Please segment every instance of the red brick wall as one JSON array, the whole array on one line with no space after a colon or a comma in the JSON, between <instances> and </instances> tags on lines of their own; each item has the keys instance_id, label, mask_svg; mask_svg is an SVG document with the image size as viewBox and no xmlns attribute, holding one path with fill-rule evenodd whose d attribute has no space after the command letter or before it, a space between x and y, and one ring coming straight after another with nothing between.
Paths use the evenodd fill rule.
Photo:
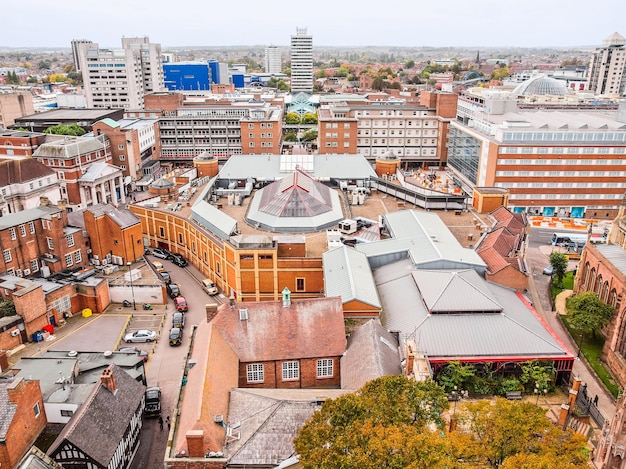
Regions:
<instances>
[{"instance_id":1,"label":"red brick wall","mask_svg":"<svg viewBox=\"0 0 626 469\"><path fill-rule=\"evenodd\" d=\"M224 459L213 460L204 458L197 459L185 458L183 459L166 459L165 464L168 469L224 469L228 460Z\"/></svg>"},{"instance_id":2,"label":"red brick wall","mask_svg":"<svg viewBox=\"0 0 626 469\"><path fill-rule=\"evenodd\" d=\"M47 423L39 381L20 380L14 383L14 389L7 389L10 401L17 404L17 408L6 434L4 443L0 445L0 467L12 468L32 445ZM40 412L36 418L33 407L38 403Z\"/></svg>"},{"instance_id":3,"label":"red brick wall","mask_svg":"<svg viewBox=\"0 0 626 469\"><path fill-rule=\"evenodd\" d=\"M178 93L149 93L144 96L144 109L150 109L161 110L165 112L173 112L183 105L184 96Z\"/></svg>"},{"instance_id":4,"label":"red brick wall","mask_svg":"<svg viewBox=\"0 0 626 469\"><path fill-rule=\"evenodd\" d=\"M239 363L239 387L248 388L281 389L285 388L289 389L308 388L334 388L340 386L340 360L334 357L333 374L333 378L317 378L317 358L312 359L290 360L300 362L300 380L295 380L283 381L282 376L282 363L287 360L281 360L262 362L255 362ZM264 379L263 383L248 383L247 378L247 365L252 363L263 363L264 367Z\"/></svg>"}]
</instances>

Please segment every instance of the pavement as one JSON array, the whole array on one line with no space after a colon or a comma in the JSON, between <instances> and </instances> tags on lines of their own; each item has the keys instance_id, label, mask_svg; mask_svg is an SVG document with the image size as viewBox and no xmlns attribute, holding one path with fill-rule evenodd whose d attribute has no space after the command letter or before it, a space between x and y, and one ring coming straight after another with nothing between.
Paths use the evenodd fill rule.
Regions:
<instances>
[{"instance_id":1,"label":"pavement","mask_svg":"<svg viewBox=\"0 0 626 469\"><path fill-rule=\"evenodd\" d=\"M568 332L558 316L559 312L552 309L550 298L550 292L548 279L540 274L540 270L537 265L529 279L529 292L535 309L551 328L556 335L566 346L574 356L578 355L578 346ZM614 416L616 408L615 399L600 381L584 358L576 358L573 369L573 376L581 379L583 383L587 384L587 394L592 398L598 395L598 407L605 419L609 420ZM565 298L572 293L564 292L561 297L557 299L556 306L561 312L564 310ZM563 396L564 400L560 403L567 403L567 396ZM540 404L544 399L540 398Z\"/></svg>"}]
</instances>

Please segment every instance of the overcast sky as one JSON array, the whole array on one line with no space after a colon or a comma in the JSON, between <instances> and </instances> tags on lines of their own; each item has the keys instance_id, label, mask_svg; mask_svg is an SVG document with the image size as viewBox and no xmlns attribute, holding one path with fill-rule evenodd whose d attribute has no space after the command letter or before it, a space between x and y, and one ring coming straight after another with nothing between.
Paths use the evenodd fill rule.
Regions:
<instances>
[{"instance_id":1,"label":"overcast sky","mask_svg":"<svg viewBox=\"0 0 626 469\"><path fill-rule=\"evenodd\" d=\"M603 0L598 4L584 0L529 0L513 2L506 0L484 0L477 2L462 0L327 1L242 0L234 1L186 0L116 0L98 1L0 0L0 46L19 47L69 47L72 38L89 39L105 47L121 47L120 37L147 36L164 47L242 45L288 45L297 27L306 27L316 46L332 46L533 47L560 47L599 46L606 37L616 31L626 36L626 0Z\"/></svg>"}]
</instances>

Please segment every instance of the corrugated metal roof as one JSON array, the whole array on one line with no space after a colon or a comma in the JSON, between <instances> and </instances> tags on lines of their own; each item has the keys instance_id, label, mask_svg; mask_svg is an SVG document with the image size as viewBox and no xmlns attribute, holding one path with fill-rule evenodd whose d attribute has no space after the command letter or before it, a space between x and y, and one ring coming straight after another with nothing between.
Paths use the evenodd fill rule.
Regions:
<instances>
[{"instance_id":1,"label":"corrugated metal roof","mask_svg":"<svg viewBox=\"0 0 626 469\"><path fill-rule=\"evenodd\" d=\"M529 359L547 357L571 357L569 351L563 348L556 339L520 299L514 291L482 280L485 292L489 291L494 302L504 306L503 313L429 314L423 298L420 294L420 289L425 290L424 286L416 284L409 260L387 265L376 270L374 276L383 305L383 313L381 319L386 329L399 332L402 340L411 335L415 338L418 347L426 353L430 359L438 359L484 357L525 357ZM447 291L446 294L455 295L454 291Z\"/></svg>"},{"instance_id":2,"label":"corrugated metal roof","mask_svg":"<svg viewBox=\"0 0 626 469\"><path fill-rule=\"evenodd\" d=\"M597 244L592 246L603 256L610 261L612 265L616 267L623 275L626 275L626 251L618 245L610 244Z\"/></svg>"},{"instance_id":3,"label":"corrugated metal roof","mask_svg":"<svg viewBox=\"0 0 626 469\"><path fill-rule=\"evenodd\" d=\"M236 231L237 221L220 210L210 204L204 200L199 200L192 208L192 219L193 219L220 238L226 240Z\"/></svg>"},{"instance_id":4,"label":"corrugated metal roof","mask_svg":"<svg viewBox=\"0 0 626 469\"><path fill-rule=\"evenodd\" d=\"M381 305L372 273L366 255L344 245L323 253L324 282L327 296L340 296L343 303L356 300L380 309Z\"/></svg>"},{"instance_id":5,"label":"corrugated metal roof","mask_svg":"<svg viewBox=\"0 0 626 469\"><path fill-rule=\"evenodd\" d=\"M423 299L430 312L435 313L481 312L491 311L500 312L504 308L494 300L484 281L474 270L469 269L464 271L420 270L413 271L412 275Z\"/></svg>"}]
</instances>

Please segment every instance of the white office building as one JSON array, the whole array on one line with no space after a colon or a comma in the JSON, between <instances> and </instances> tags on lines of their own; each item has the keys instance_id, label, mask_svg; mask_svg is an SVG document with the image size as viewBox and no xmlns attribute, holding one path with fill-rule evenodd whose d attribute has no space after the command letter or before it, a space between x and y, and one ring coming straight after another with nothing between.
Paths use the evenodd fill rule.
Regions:
<instances>
[{"instance_id":1,"label":"white office building","mask_svg":"<svg viewBox=\"0 0 626 469\"><path fill-rule=\"evenodd\" d=\"M272 74L276 74L281 73L282 69L282 59L281 50L276 46L269 46L265 48L265 73Z\"/></svg>"},{"instance_id":2,"label":"white office building","mask_svg":"<svg viewBox=\"0 0 626 469\"><path fill-rule=\"evenodd\" d=\"M603 47L595 50L592 56L589 67L588 84L588 91L600 95L617 95L624 96L626 89L626 39L618 33L615 32L604 40Z\"/></svg>"},{"instance_id":3,"label":"white office building","mask_svg":"<svg viewBox=\"0 0 626 469\"><path fill-rule=\"evenodd\" d=\"M291 91L293 95L300 92L308 93L312 93L313 89L313 41L312 36L307 34L307 28L297 28L297 34L291 36Z\"/></svg>"},{"instance_id":4,"label":"white office building","mask_svg":"<svg viewBox=\"0 0 626 469\"><path fill-rule=\"evenodd\" d=\"M77 49L79 57L78 62L83 65L82 73L88 108L105 108L144 109L144 97L146 93L165 91L160 45L149 42L148 36L141 38L122 38L122 49L102 49L97 43L83 42L77 43Z\"/></svg>"}]
</instances>

